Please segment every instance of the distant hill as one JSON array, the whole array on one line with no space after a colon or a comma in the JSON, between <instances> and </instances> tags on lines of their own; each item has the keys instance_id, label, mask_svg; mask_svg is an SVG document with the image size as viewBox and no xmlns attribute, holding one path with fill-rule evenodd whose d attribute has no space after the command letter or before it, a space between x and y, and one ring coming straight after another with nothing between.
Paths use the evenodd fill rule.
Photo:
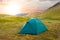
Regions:
<instances>
[{"instance_id":1,"label":"distant hill","mask_svg":"<svg viewBox=\"0 0 60 40\"><path fill-rule=\"evenodd\" d=\"M57 3L48 9L58 6L56 5L60 5L60 2Z\"/></svg>"},{"instance_id":2,"label":"distant hill","mask_svg":"<svg viewBox=\"0 0 60 40\"><path fill-rule=\"evenodd\" d=\"M29 14L25 13L19 13L21 14L16 14L16 16L27 16Z\"/></svg>"},{"instance_id":3,"label":"distant hill","mask_svg":"<svg viewBox=\"0 0 60 40\"><path fill-rule=\"evenodd\" d=\"M58 3L46 11L41 14L40 13L40 18L51 19L55 19L60 20L60 2Z\"/></svg>"}]
</instances>

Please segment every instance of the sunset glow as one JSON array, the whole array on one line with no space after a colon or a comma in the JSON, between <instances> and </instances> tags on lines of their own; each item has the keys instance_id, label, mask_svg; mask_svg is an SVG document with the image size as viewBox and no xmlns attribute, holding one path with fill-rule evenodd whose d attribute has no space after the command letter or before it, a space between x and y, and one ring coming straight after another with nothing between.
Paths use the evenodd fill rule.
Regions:
<instances>
[{"instance_id":1,"label":"sunset glow","mask_svg":"<svg viewBox=\"0 0 60 40\"><path fill-rule=\"evenodd\" d=\"M6 6L5 5L4 10L7 14L11 15L15 15L20 12L21 6L17 5L17 3L12 2L10 3Z\"/></svg>"}]
</instances>

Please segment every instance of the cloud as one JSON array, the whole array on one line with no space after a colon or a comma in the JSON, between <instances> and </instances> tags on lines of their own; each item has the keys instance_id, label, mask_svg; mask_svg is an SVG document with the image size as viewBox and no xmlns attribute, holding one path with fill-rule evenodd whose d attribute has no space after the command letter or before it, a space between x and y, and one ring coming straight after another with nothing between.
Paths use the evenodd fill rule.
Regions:
<instances>
[{"instance_id":1,"label":"cloud","mask_svg":"<svg viewBox=\"0 0 60 40\"><path fill-rule=\"evenodd\" d=\"M59 0L53 1L55 0L51 1L53 0L0 0L0 4L7 4L10 2L16 2L18 4L16 5L22 6L22 8L23 10L27 10L31 12L32 10L37 11L45 10L52 6L58 2L59 2ZM0 5L0 10L3 10L4 7L3 7ZM26 11L26 12L27 12L28 11Z\"/></svg>"},{"instance_id":2,"label":"cloud","mask_svg":"<svg viewBox=\"0 0 60 40\"><path fill-rule=\"evenodd\" d=\"M27 11L32 12L32 10L37 11L41 10L39 11L43 10L42 11L47 9L52 6L54 5L59 1L45 1L33 0L29 1L25 0L23 1L23 0L19 2L22 2L22 8L23 10L27 10L26 13Z\"/></svg>"}]
</instances>

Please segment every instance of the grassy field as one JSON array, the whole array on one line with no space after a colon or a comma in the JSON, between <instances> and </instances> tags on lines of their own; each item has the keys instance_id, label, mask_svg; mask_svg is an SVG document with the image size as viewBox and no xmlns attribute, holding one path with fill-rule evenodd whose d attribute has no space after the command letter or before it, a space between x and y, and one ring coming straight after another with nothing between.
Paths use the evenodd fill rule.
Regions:
<instances>
[{"instance_id":1,"label":"grassy field","mask_svg":"<svg viewBox=\"0 0 60 40\"><path fill-rule=\"evenodd\" d=\"M48 29L48 31L44 32L41 34L36 35L22 34L18 34L18 32L22 26L29 18L30 17L22 17L12 16L4 15L0 15L0 40L60 40L60 6L57 6L55 9L55 7L49 10L46 11L48 12L45 12L42 14L36 17L38 18L45 24Z\"/></svg>"},{"instance_id":2,"label":"grassy field","mask_svg":"<svg viewBox=\"0 0 60 40\"><path fill-rule=\"evenodd\" d=\"M41 20L46 26L48 29L49 30L43 33L38 35L34 35L24 34L17 34L20 29L25 22L26 21L22 22L18 21L20 22L13 22L15 21L11 22L5 20L5 22L0 22L0 40L59 40L60 38L60 21L58 20Z\"/></svg>"}]
</instances>

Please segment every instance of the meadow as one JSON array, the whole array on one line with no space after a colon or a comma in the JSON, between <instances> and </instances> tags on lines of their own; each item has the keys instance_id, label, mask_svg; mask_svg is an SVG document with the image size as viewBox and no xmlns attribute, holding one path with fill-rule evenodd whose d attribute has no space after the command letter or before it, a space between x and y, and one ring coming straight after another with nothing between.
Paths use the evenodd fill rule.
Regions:
<instances>
[{"instance_id":1,"label":"meadow","mask_svg":"<svg viewBox=\"0 0 60 40\"><path fill-rule=\"evenodd\" d=\"M14 17L10 16L9 17L7 16L2 15L1 17L0 15L0 40L59 40L60 38L60 20L54 20L50 19L52 20L46 19L41 19L39 18L46 26L48 29L48 31L42 33L37 35L33 35L25 34L18 34L18 32L22 26L29 18L30 17L16 17L12 16Z\"/></svg>"},{"instance_id":2,"label":"meadow","mask_svg":"<svg viewBox=\"0 0 60 40\"><path fill-rule=\"evenodd\" d=\"M59 5L51 9L46 11L47 12L44 12L41 14L37 16L36 17L44 23L48 29L48 30L42 33L37 35L23 34L18 34L18 32L24 23L30 18L32 17L26 17L14 16L4 15L0 15L0 40L60 40L60 6Z\"/></svg>"}]
</instances>

